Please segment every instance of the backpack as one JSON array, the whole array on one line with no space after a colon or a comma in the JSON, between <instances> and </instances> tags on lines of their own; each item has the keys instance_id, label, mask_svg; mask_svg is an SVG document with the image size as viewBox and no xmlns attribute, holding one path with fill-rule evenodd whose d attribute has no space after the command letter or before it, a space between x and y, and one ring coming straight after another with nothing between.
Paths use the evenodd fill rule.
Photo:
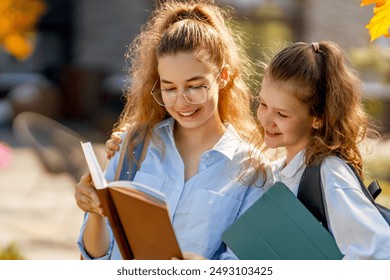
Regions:
<instances>
[{"instance_id":1,"label":"backpack","mask_svg":"<svg viewBox=\"0 0 390 280\"><path fill-rule=\"evenodd\" d=\"M322 188L322 183L320 170L321 164L318 165L306 167L301 178L298 191L297 197L305 206L317 219L328 231L328 226L324 203ZM348 164L356 176L360 184L362 191L371 202L378 210L390 226L390 209L387 208L375 202L375 198L380 194L382 190L377 181L371 183L367 189L361 178L355 169L352 165Z\"/></svg>"}]
</instances>

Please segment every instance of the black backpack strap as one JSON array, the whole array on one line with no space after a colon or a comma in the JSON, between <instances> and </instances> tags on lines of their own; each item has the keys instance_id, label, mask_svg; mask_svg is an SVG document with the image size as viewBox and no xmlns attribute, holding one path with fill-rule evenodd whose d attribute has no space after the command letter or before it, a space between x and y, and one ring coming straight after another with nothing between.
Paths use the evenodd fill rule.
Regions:
<instances>
[{"instance_id":1,"label":"black backpack strap","mask_svg":"<svg viewBox=\"0 0 390 280\"><path fill-rule=\"evenodd\" d=\"M367 188L369 192L372 196L374 200L375 200L378 195L382 192L382 190L377 180L376 180L372 182L371 183L368 187L369 188Z\"/></svg>"},{"instance_id":2,"label":"black backpack strap","mask_svg":"<svg viewBox=\"0 0 390 280\"><path fill-rule=\"evenodd\" d=\"M322 190L322 184L320 170L321 164L313 166L306 167L300 181L297 198L301 201L304 205L321 223L327 230L328 228L323 195ZM360 176L352 165L348 164L349 167L351 168L358 180L362 190L366 197L375 205L374 199L378 196L381 191L379 184L375 181L371 183L369 188L367 189L364 184Z\"/></svg>"},{"instance_id":3,"label":"black backpack strap","mask_svg":"<svg viewBox=\"0 0 390 280\"><path fill-rule=\"evenodd\" d=\"M372 182L367 189L364 184L364 183L359 175L355 169L352 165L348 164L355 174L359 181L362 190L365 195L373 204L378 210L383 217L390 226L390 209L387 208L375 202L375 198L378 196L381 191L381 187L380 187L378 182L376 181Z\"/></svg>"},{"instance_id":4,"label":"black backpack strap","mask_svg":"<svg viewBox=\"0 0 390 280\"><path fill-rule=\"evenodd\" d=\"M297 197L312 214L321 222L324 227L328 230L325 208L324 200L322 190L322 184L320 170L320 165L306 167L302 176L299 187ZM381 188L377 181L372 182L367 189L365 185L360 176L352 165L348 164L356 176L359 182L361 189L367 198L373 203L389 225L390 223L390 210L384 206L380 205L375 202L375 198L381 193Z\"/></svg>"},{"instance_id":5,"label":"black backpack strap","mask_svg":"<svg viewBox=\"0 0 390 280\"><path fill-rule=\"evenodd\" d=\"M374 204L375 204L374 198L372 194L366 187L360 176L356 170L353 166L354 165L349 164L348 165L351 169L357 178L361 187L362 190L366 197ZM375 190L375 185L373 188L374 192ZM379 185L376 186L380 189Z\"/></svg>"},{"instance_id":6,"label":"black backpack strap","mask_svg":"<svg viewBox=\"0 0 390 280\"><path fill-rule=\"evenodd\" d=\"M328 225L326 215L323 195L322 190L322 185L320 173L321 164L313 166L306 167L301 178L298 191L297 197L302 203L317 219L328 231Z\"/></svg>"}]
</instances>

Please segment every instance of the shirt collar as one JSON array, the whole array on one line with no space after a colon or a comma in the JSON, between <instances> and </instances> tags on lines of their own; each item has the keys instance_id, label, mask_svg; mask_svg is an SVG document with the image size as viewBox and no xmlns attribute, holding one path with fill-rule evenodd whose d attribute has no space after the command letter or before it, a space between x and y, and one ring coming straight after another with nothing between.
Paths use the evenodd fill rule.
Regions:
<instances>
[{"instance_id":1,"label":"shirt collar","mask_svg":"<svg viewBox=\"0 0 390 280\"><path fill-rule=\"evenodd\" d=\"M216 144L212 149L212 150L220 153L227 157L228 159L232 160L235 153L238 147L242 141L240 136L231 124L225 124L226 130L225 132ZM154 129L158 129L166 127L173 138L173 131L175 120L171 117L164 120L156 125Z\"/></svg>"},{"instance_id":2,"label":"shirt collar","mask_svg":"<svg viewBox=\"0 0 390 280\"><path fill-rule=\"evenodd\" d=\"M172 117L170 117L166 119L155 125L155 129L159 129L164 127L168 127L171 133L172 131L173 133L173 129L175 121Z\"/></svg>"},{"instance_id":3,"label":"shirt collar","mask_svg":"<svg viewBox=\"0 0 390 280\"><path fill-rule=\"evenodd\" d=\"M232 160L237 150L238 146L242 143L242 139L234 128L233 125L229 124L225 124L226 128L225 132L220 139L213 148L212 150L215 151L219 152L224 155L230 160Z\"/></svg>"},{"instance_id":4,"label":"shirt collar","mask_svg":"<svg viewBox=\"0 0 390 280\"><path fill-rule=\"evenodd\" d=\"M276 173L286 178L290 178L295 176L298 171L304 164L304 158L305 150L302 150L294 156L294 157L287 166L285 166L286 162L286 159L279 160L274 162L275 168L275 173Z\"/></svg>"}]
</instances>

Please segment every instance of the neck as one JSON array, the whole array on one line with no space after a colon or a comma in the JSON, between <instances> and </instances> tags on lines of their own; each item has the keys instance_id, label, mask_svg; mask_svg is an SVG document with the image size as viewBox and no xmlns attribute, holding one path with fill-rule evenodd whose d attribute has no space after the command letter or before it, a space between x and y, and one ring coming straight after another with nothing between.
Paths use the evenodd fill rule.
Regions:
<instances>
[{"instance_id":1,"label":"neck","mask_svg":"<svg viewBox=\"0 0 390 280\"><path fill-rule=\"evenodd\" d=\"M195 128L187 128L180 126L176 121L174 132L175 141L183 147L183 144L186 148L199 149L204 150L211 149L218 141L222 136L226 130L225 126L220 122L214 122L207 124L202 125L201 127Z\"/></svg>"},{"instance_id":2,"label":"neck","mask_svg":"<svg viewBox=\"0 0 390 280\"><path fill-rule=\"evenodd\" d=\"M309 139L306 139L304 142L303 140L298 144L296 145L286 146L286 165L300 152L305 149L309 144Z\"/></svg>"},{"instance_id":3,"label":"neck","mask_svg":"<svg viewBox=\"0 0 390 280\"><path fill-rule=\"evenodd\" d=\"M301 150L297 150L293 152L286 151L286 161L285 165L287 166L296 155L304 149L299 149Z\"/></svg>"}]
</instances>

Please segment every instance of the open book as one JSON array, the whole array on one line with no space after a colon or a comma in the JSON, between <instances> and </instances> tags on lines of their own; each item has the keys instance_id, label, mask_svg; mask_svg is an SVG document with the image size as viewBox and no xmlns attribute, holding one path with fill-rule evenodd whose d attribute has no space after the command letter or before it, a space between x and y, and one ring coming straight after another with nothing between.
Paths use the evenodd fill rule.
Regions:
<instances>
[{"instance_id":1,"label":"open book","mask_svg":"<svg viewBox=\"0 0 390 280\"><path fill-rule=\"evenodd\" d=\"M240 259L263 260L315 260L340 259L343 257L333 237L295 196L287 186L280 182L277 182L267 191L236 220L223 234L223 240L237 256Z\"/></svg>"},{"instance_id":2,"label":"open book","mask_svg":"<svg viewBox=\"0 0 390 280\"><path fill-rule=\"evenodd\" d=\"M115 181L107 183L103 173L90 142L82 143L81 144L94 185L101 201L104 212L107 216L117 243L123 258L124 259L155 260L170 259L174 257L182 259L182 255L173 230L169 216L167 206L163 194L145 186L131 181Z\"/></svg>"}]
</instances>

